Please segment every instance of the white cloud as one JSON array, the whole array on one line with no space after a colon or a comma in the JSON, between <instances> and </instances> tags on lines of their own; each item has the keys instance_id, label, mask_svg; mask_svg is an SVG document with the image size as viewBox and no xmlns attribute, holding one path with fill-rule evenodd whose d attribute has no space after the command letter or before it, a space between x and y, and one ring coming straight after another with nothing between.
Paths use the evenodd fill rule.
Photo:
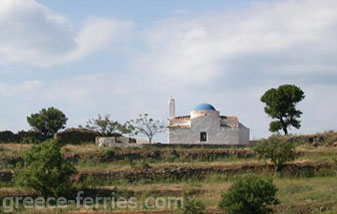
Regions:
<instances>
[{"instance_id":1,"label":"white cloud","mask_svg":"<svg viewBox=\"0 0 337 214\"><path fill-rule=\"evenodd\" d=\"M78 49L77 49L69 56L70 58L75 57L80 57L94 51L100 50L100 49L104 48L111 43L117 43L123 39L123 37L126 37L128 30L131 28L132 24L131 22L114 20L109 19L97 18L92 18L87 20L82 31L78 35L75 40L78 45Z\"/></svg>"},{"instance_id":2,"label":"white cloud","mask_svg":"<svg viewBox=\"0 0 337 214\"><path fill-rule=\"evenodd\" d=\"M0 83L0 95L6 97L18 96L23 98L25 99L33 97L38 93L39 93L41 88L43 87L43 83L40 81L36 80L30 81L32 80L27 80L20 84L16 84Z\"/></svg>"},{"instance_id":3,"label":"white cloud","mask_svg":"<svg viewBox=\"0 0 337 214\"><path fill-rule=\"evenodd\" d=\"M57 14L33 0L0 0L0 37L0 63L12 63L34 65L49 65L62 63L83 57L93 52L114 44L118 41L122 41L126 33L131 27L132 23L127 21L121 21L112 19L92 18L87 21L80 32L74 32L68 21L63 15Z\"/></svg>"},{"instance_id":4,"label":"white cloud","mask_svg":"<svg viewBox=\"0 0 337 214\"><path fill-rule=\"evenodd\" d=\"M133 63L135 67L149 73L161 73L168 77L185 82L198 83L208 82L222 75L228 75L244 67L247 73L254 67L261 66L267 67L273 72L292 74L295 70L303 74L309 74L321 72L336 73L337 59L337 43L333 41L337 36L337 1L333 0L318 1L314 0L287 0L256 4L249 9L242 11L235 11L224 14L210 14L198 17L177 17L160 21L152 28L145 31L144 36L149 48L141 53ZM260 56L267 60L254 60Z\"/></svg>"}]
</instances>

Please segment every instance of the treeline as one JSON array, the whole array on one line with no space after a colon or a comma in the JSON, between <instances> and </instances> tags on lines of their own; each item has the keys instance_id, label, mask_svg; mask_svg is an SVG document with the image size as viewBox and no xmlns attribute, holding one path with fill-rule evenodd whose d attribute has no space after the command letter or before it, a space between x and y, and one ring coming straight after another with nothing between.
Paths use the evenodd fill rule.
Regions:
<instances>
[{"instance_id":1,"label":"treeline","mask_svg":"<svg viewBox=\"0 0 337 214\"><path fill-rule=\"evenodd\" d=\"M95 138L99 136L113 136L113 137L125 135L131 136L142 135L148 138L150 144L156 134L164 131L165 126L158 120L153 119L147 114L140 114L138 118L130 120L124 123L123 124L110 118L110 114L102 115L99 114L97 118L89 119L84 126L80 125L79 128L70 128L60 132L59 131L65 128L68 119L62 111L53 107L41 109L38 113L34 113L27 117L27 122L32 129L28 131L21 131L14 133L8 130L4 131L0 131L0 143L12 143L33 144L37 144L46 140L54 138L55 139L62 144L78 144L90 142L95 142Z\"/></svg>"},{"instance_id":2,"label":"treeline","mask_svg":"<svg viewBox=\"0 0 337 214\"><path fill-rule=\"evenodd\" d=\"M88 128L69 128L65 130L54 134L54 137L47 137L36 131L24 131L24 130L14 133L8 130L4 131L0 131L0 143L6 143L29 144L38 144L46 140L53 138L59 143L63 145L67 144L71 144L76 145L87 143L94 143L96 137L106 136L107 137L119 135L120 134L103 134L99 132L87 129Z\"/></svg>"},{"instance_id":3,"label":"treeline","mask_svg":"<svg viewBox=\"0 0 337 214\"><path fill-rule=\"evenodd\" d=\"M12 133L14 132L8 130L4 131L0 131L0 143L14 143L31 144L38 143L46 139L41 133L34 131L25 131L23 130L16 133Z\"/></svg>"}]
</instances>

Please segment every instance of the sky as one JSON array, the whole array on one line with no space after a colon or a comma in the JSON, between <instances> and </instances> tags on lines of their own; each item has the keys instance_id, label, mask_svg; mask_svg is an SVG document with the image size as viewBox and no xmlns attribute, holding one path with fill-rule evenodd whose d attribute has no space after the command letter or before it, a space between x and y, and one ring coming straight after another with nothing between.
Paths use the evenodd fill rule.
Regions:
<instances>
[{"instance_id":1,"label":"sky","mask_svg":"<svg viewBox=\"0 0 337 214\"><path fill-rule=\"evenodd\" d=\"M184 0L142 0L0 0L0 130L26 130L30 128L26 121L27 116L38 111L42 108L53 106L63 111L69 119L66 127L77 127L98 114L111 114L111 118L122 122L135 118L142 113L148 113L155 118L167 123L168 111L168 100L172 95L176 100L176 115L187 115L197 104L206 102L213 104L222 115L234 115L251 130L251 140L269 136L268 125L271 120L264 112L264 104L260 102L260 98L266 90L284 84L295 84L304 90L306 97L297 107L303 112L301 130L291 129L290 134L307 134L336 129L337 105L337 0L245 0L241 1L229 0ZM156 139L162 142L167 141L163 133Z\"/></svg>"}]
</instances>

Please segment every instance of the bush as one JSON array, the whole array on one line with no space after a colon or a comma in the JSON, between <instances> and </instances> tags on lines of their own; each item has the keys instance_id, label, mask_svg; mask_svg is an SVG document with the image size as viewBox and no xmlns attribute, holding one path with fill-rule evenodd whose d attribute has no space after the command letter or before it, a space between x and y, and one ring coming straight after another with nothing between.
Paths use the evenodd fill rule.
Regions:
<instances>
[{"instance_id":1,"label":"bush","mask_svg":"<svg viewBox=\"0 0 337 214\"><path fill-rule=\"evenodd\" d=\"M247 175L238 178L232 185L227 192L221 195L221 200L219 204L219 208L230 214L263 214L272 213L272 209L268 206L280 204L279 203L275 196L278 189L273 185L272 179L264 179L256 175Z\"/></svg>"},{"instance_id":2,"label":"bush","mask_svg":"<svg viewBox=\"0 0 337 214\"><path fill-rule=\"evenodd\" d=\"M295 150L295 145L292 143L287 141L280 137L272 137L267 140L264 140L259 143L255 146L254 145L253 150L257 157L261 159L269 159L272 163L275 169L275 171L280 171L283 167L285 162L296 160L297 154Z\"/></svg>"},{"instance_id":3,"label":"bush","mask_svg":"<svg viewBox=\"0 0 337 214\"><path fill-rule=\"evenodd\" d=\"M95 142L95 138L101 135L100 134L100 133L90 130L83 128L69 128L62 132L57 133L54 137L57 142L63 145L68 144L72 144L77 145L89 142Z\"/></svg>"},{"instance_id":4,"label":"bush","mask_svg":"<svg viewBox=\"0 0 337 214\"><path fill-rule=\"evenodd\" d=\"M70 178L76 171L72 164L63 158L60 151L62 147L53 140L49 140L39 145L35 145L31 147L29 151L24 155L24 166L23 170L19 172L16 178L16 181L19 186L31 188L44 197L48 197L52 196L56 197L63 196L68 196L69 193L71 193L71 188L72 184Z\"/></svg>"},{"instance_id":5,"label":"bush","mask_svg":"<svg viewBox=\"0 0 337 214\"><path fill-rule=\"evenodd\" d=\"M23 131L23 130L16 133L14 133L10 131L1 131L0 134L0 143L15 143L30 144L34 144L39 143L45 139L44 136L41 135L41 133L33 131Z\"/></svg>"},{"instance_id":6,"label":"bush","mask_svg":"<svg viewBox=\"0 0 337 214\"><path fill-rule=\"evenodd\" d=\"M183 202L182 206L180 208L180 213L183 214L205 214L205 206L201 201L197 200L191 196L187 193L184 193Z\"/></svg>"},{"instance_id":7,"label":"bush","mask_svg":"<svg viewBox=\"0 0 337 214\"><path fill-rule=\"evenodd\" d=\"M25 137L18 143L23 144L37 144L41 142L41 141L36 138L32 137Z\"/></svg>"},{"instance_id":8,"label":"bush","mask_svg":"<svg viewBox=\"0 0 337 214\"><path fill-rule=\"evenodd\" d=\"M0 131L0 143L12 143L16 141L16 137L14 133L10 131L6 130L7 131Z\"/></svg>"},{"instance_id":9,"label":"bush","mask_svg":"<svg viewBox=\"0 0 337 214\"><path fill-rule=\"evenodd\" d=\"M19 131L16 135L15 133L16 138L16 142L18 143L27 144L31 144L31 143L35 144L40 143L46 139L41 133L34 131L27 131L21 130L23 131Z\"/></svg>"}]
</instances>

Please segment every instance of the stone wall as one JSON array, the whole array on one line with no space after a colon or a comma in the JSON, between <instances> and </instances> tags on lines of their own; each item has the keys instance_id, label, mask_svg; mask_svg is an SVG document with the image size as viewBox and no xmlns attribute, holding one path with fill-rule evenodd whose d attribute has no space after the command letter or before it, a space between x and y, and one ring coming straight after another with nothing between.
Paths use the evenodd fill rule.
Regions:
<instances>
[{"instance_id":1,"label":"stone wall","mask_svg":"<svg viewBox=\"0 0 337 214\"><path fill-rule=\"evenodd\" d=\"M121 136L118 136L114 137L96 137L95 142L99 147L105 146L112 147L122 147L137 146L136 141L135 139L127 137Z\"/></svg>"},{"instance_id":2,"label":"stone wall","mask_svg":"<svg viewBox=\"0 0 337 214\"><path fill-rule=\"evenodd\" d=\"M201 160L210 161L215 160L221 158L231 157L244 158L253 158L253 153L248 150L228 150L207 150L187 151L165 150L157 150L135 151L110 151L103 155L100 160L102 162L109 162L117 160L122 160L126 159L133 160L144 160L148 159L166 161L170 162L178 159L182 161L189 160Z\"/></svg>"},{"instance_id":3,"label":"stone wall","mask_svg":"<svg viewBox=\"0 0 337 214\"><path fill-rule=\"evenodd\" d=\"M229 176L233 176L239 173L273 173L274 169L272 165L258 164L247 164L243 165L221 166L195 167L180 167L174 168L152 169L142 169L126 170L114 171L88 172L80 172L76 177L76 181L79 182L84 181L86 177L91 176L95 179L102 180L117 180L124 179L129 181L127 182L136 182L142 180L149 180L153 181L158 180L166 180L175 181L187 179L203 179L208 176L212 174L225 174ZM299 173L313 173L326 170L333 169L333 164L329 163L295 163L293 164L287 164L284 169L284 173L288 173L290 175L295 175Z\"/></svg>"},{"instance_id":4,"label":"stone wall","mask_svg":"<svg viewBox=\"0 0 337 214\"><path fill-rule=\"evenodd\" d=\"M74 178L76 182L82 182L89 176L99 180L117 180L124 179L130 182L134 182L142 180L172 180L170 181L188 179L202 179L212 174L224 174L230 176L236 175L238 173L273 173L274 169L272 165L267 165L260 163L253 163L249 164L240 164L228 166L218 166L196 167L183 167L161 168L138 169L109 171L96 171L92 172L80 171ZM294 163L286 164L282 172L286 175L298 175L301 173L310 176L317 172L323 172L327 170L335 170L335 165L329 162L323 163ZM11 171L0 171L0 181L4 182L8 182L12 180L14 173Z\"/></svg>"}]
</instances>

